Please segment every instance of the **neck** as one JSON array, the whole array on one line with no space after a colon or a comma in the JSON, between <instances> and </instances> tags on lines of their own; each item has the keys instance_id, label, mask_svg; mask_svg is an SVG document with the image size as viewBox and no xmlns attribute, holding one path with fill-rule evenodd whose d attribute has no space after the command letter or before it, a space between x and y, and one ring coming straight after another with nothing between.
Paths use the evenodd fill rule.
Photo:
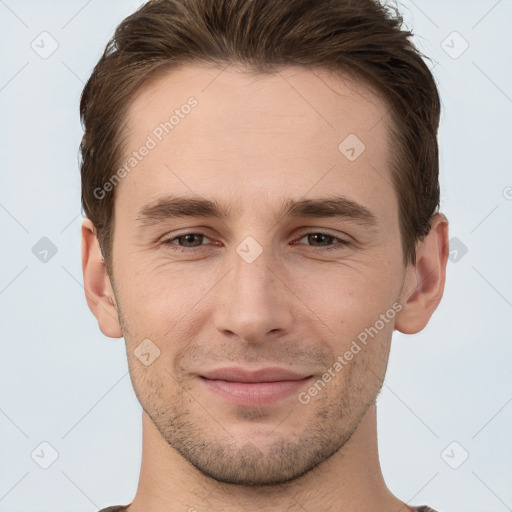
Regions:
<instances>
[{"instance_id":1,"label":"neck","mask_svg":"<svg viewBox=\"0 0 512 512\"><path fill-rule=\"evenodd\" d=\"M378 510L382 512L403 512L415 510L396 498L386 487L379 463L377 439L376 406L372 404L350 439L338 452L303 476L289 483L274 486L252 487L220 483L202 474L164 441L151 419L143 411L143 444L141 470L137 492L129 508L128 512L165 512L213 510L255 512L286 510L292 511L317 510L343 512L357 512L363 510Z\"/></svg>"}]
</instances>

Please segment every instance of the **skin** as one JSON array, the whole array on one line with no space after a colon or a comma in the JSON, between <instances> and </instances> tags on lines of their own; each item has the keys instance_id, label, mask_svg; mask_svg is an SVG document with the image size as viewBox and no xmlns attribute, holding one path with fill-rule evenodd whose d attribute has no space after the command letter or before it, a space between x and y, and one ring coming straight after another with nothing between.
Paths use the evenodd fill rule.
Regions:
<instances>
[{"instance_id":1,"label":"skin","mask_svg":"<svg viewBox=\"0 0 512 512\"><path fill-rule=\"evenodd\" d=\"M140 91L129 108L126 155L140 147L152 131L193 95L199 104L116 186L113 274L107 275L92 222L85 218L82 229L83 274L88 304L106 337L125 337L131 380L143 410L143 451L139 485L129 512L214 511L400 511L413 510L387 490L379 465L375 401L385 377L393 330L411 334L423 330L442 298L448 252L448 221L443 214L435 214L429 235L417 246L417 265L403 266L396 195L390 184L387 105L363 83L319 69L286 68L274 75L258 75L234 66L223 69L189 65L169 72ZM258 395L251 406L235 405L208 390L199 375L208 369L235 365L250 369L277 366L319 379L350 346L353 340L398 302L402 309L306 405L300 402L296 393L268 405L259 403ZM325 197L341 194L370 209L379 222L373 229L347 218L276 218L284 200ZM144 227L136 220L142 207L172 193L216 200L234 210L227 219L200 217L165 218ZM354 161L349 161L337 148L350 132L363 141L367 149ZM147 367L133 352L148 337L161 352ZM235 249L250 235L263 252L250 264ZM320 231L351 242L343 247L336 238L313 236ZM200 233L197 237L175 239L185 233Z\"/></svg>"}]
</instances>

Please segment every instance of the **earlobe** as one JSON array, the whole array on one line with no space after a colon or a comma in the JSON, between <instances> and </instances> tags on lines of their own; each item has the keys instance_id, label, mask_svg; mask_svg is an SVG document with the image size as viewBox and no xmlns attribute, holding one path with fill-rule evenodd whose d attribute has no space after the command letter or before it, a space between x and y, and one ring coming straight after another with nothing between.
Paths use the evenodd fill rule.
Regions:
<instances>
[{"instance_id":1,"label":"earlobe","mask_svg":"<svg viewBox=\"0 0 512 512\"><path fill-rule=\"evenodd\" d=\"M85 218L82 223L82 268L85 293L87 302L90 309L96 318L101 332L106 336L113 338L119 338L123 336L118 316L117 308L113 299L114 295L112 287L106 269L96 235L96 229L90 219Z\"/></svg>"},{"instance_id":2,"label":"earlobe","mask_svg":"<svg viewBox=\"0 0 512 512\"><path fill-rule=\"evenodd\" d=\"M416 265L408 267L406 279L401 298L402 310L396 315L395 329L405 334L414 334L424 329L440 302L443 295L446 275L446 268L449 252L448 220L442 213L436 213L432 219L430 231L423 241L419 242L417 249Z\"/></svg>"}]
</instances>

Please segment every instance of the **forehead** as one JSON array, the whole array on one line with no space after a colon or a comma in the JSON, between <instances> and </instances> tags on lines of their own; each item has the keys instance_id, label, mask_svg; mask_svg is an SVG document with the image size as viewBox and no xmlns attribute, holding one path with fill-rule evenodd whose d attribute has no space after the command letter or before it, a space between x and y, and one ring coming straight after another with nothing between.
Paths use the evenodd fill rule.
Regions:
<instances>
[{"instance_id":1,"label":"forehead","mask_svg":"<svg viewBox=\"0 0 512 512\"><path fill-rule=\"evenodd\" d=\"M279 122L288 122L288 126L299 124L317 132L331 131L341 136L349 129L359 129L361 137L365 131L373 131L378 123L381 129L376 131L374 135L386 136L386 115L389 110L384 99L366 83L341 73L335 73L323 68L305 69L300 67L290 66L270 74L262 74L241 66L229 66L222 68L211 65L183 65L147 82L135 97L128 110L128 130L135 135L141 131L145 133L152 129L155 121L162 122L167 121L175 109L180 110L189 98L194 97L198 100L200 116L192 116L187 125L193 124L196 132L209 131L212 120L221 131L264 130ZM229 123L218 126L218 120L229 120Z\"/></svg>"},{"instance_id":2,"label":"forehead","mask_svg":"<svg viewBox=\"0 0 512 512\"><path fill-rule=\"evenodd\" d=\"M128 109L124 162L144 145L151 147L117 188L129 187L130 199L143 201L157 196L165 190L191 192L208 197L214 189L219 195L237 197L278 190L283 197L304 196L310 191L327 192L342 185L344 193L361 200L382 202L395 200L388 169L389 152L387 103L363 82L323 69L284 68L274 74L259 74L242 67L223 67L187 65L170 71L150 82L137 95Z\"/></svg>"}]
</instances>

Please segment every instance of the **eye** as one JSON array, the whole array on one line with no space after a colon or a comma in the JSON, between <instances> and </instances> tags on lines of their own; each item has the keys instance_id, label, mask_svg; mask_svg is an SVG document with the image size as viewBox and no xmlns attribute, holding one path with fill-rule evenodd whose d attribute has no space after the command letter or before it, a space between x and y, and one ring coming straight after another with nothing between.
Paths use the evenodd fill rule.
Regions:
<instances>
[{"instance_id":1,"label":"eye","mask_svg":"<svg viewBox=\"0 0 512 512\"><path fill-rule=\"evenodd\" d=\"M305 238L312 251L321 252L331 250L338 250L342 249L346 246L350 245L350 242L325 232L308 232L302 234L301 238L294 242L294 246ZM202 233L187 232L163 240L162 243L174 250L192 250L201 248L205 246L204 240L212 240Z\"/></svg>"},{"instance_id":2,"label":"eye","mask_svg":"<svg viewBox=\"0 0 512 512\"><path fill-rule=\"evenodd\" d=\"M299 242L304 239L314 244L318 242L321 245L313 245L312 250L319 252L331 250L341 249L350 244L348 241L335 236L328 233L320 232L309 232L302 235L302 237L298 240ZM338 244L333 244L334 240L338 242Z\"/></svg>"},{"instance_id":3,"label":"eye","mask_svg":"<svg viewBox=\"0 0 512 512\"><path fill-rule=\"evenodd\" d=\"M197 247L201 247L203 244L201 243L205 238L209 240L209 238L205 235L201 233L184 233L174 237L163 240L162 243L169 246L173 249L179 250L180 248L187 249L193 249Z\"/></svg>"}]
</instances>

